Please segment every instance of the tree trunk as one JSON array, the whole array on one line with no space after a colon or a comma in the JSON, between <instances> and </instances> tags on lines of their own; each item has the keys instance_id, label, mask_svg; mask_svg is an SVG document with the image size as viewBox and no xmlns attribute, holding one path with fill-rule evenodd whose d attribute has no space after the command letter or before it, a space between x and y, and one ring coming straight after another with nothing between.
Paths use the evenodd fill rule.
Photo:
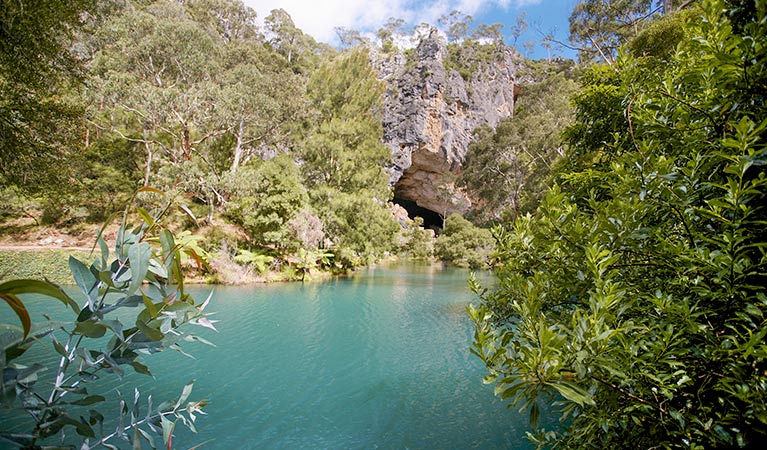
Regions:
<instances>
[{"instance_id":1,"label":"tree trunk","mask_svg":"<svg viewBox=\"0 0 767 450\"><path fill-rule=\"evenodd\" d=\"M240 118L239 128L238 128L236 144L234 151L234 157L230 172L233 174L236 172L241 161L243 154L243 144L244 124L244 120Z\"/></svg>"},{"instance_id":2,"label":"tree trunk","mask_svg":"<svg viewBox=\"0 0 767 450\"><path fill-rule=\"evenodd\" d=\"M191 137L189 129L187 126L184 126L183 139L183 151L186 162L187 161L191 160L191 147L192 149Z\"/></svg>"},{"instance_id":3,"label":"tree trunk","mask_svg":"<svg viewBox=\"0 0 767 450\"><path fill-rule=\"evenodd\" d=\"M144 181L144 187L149 187L149 182L151 171L151 167L153 156L150 144L147 138L147 132L145 128L143 131L143 136L146 154L146 161Z\"/></svg>"}]
</instances>

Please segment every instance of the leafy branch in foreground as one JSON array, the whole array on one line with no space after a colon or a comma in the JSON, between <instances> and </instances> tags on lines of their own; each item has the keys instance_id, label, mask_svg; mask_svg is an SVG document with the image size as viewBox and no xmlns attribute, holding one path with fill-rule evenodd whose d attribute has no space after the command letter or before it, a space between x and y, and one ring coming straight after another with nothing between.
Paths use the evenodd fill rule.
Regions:
<instances>
[{"instance_id":1,"label":"leafy branch in foreground","mask_svg":"<svg viewBox=\"0 0 767 450\"><path fill-rule=\"evenodd\" d=\"M489 292L474 286L483 303L468 310L476 326L473 350L488 367L487 383L494 383L496 394L514 406L529 410L533 431L528 436L541 447L576 449L615 448L698 449L762 448L767 438L767 281L767 170L767 117L762 89L767 79L767 6L762 2L742 18L721 1L713 0L691 13L672 18L685 34L671 55L619 56L612 67L592 70L589 84L576 98L576 123L568 135L572 158L536 211L495 232L501 264L498 289ZM556 430L538 429L540 402L551 402L562 423ZM602 93L609 88L617 101L605 102Z\"/></svg>"},{"instance_id":2,"label":"leafy branch in foreground","mask_svg":"<svg viewBox=\"0 0 767 450\"><path fill-rule=\"evenodd\" d=\"M127 208L118 232L113 254L102 236L97 239L98 253L89 266L71 256L69 263L72 276L84 304L80 306L68 293L52 283L36 280L12 280L0 283L0 297L16 312L22 327L0 323L0 368L3 374L0 384L2 407L9 415L20 412L31 418L30 431L23 433L0 432L0 442L27 449L56 448L74 448L74 439L82 440L76 447L85 450L100 447L116 449L115 441L129 441L134 448L141 448L144 441L156 449L153 434L161 436L167 448L171 448L173 431L178 421L195 432L196 415L201 413L206 401L188 401L194 383L187 383L178 399L155 406L151 394L142 409L139 390L135 389L133 399L120 399L116 417L110 417L104 410L107 398L102 393L89 392L105 372L122 378L129 367L139 374L152 375L148 367L139 361L141 356L172 349L185 354L180 345L187 342L210 342L186 331L187 324L216 330L204 311L210 298L200 305L184 290L181 257L185 250L162 224L163 217L175 204L164 198L163 203L149 211L137 207L141 221L135 228L127 224ZM21 296L36 294L62 302L74 311L74 321L33 323ZM35 361L27 361L21 356L35 344L42 344L45 338L50 339L53 349L59 355L56 367L47 367ZM143 187L141 191L162 195L159 191ZM68 445L51 447L53 440ZM52 373L52 379L42 379ZM72 431L81 437L71 437Z\"/></svg>"}]
</instances>

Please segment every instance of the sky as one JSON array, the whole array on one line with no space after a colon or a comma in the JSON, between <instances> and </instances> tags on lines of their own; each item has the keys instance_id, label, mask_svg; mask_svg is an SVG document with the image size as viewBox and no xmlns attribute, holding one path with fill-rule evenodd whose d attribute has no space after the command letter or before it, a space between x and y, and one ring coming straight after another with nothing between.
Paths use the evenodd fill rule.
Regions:
<instances>
[{"instance_id":1,"label":"sky","mask_svg":"<svg viewBox=\"0 0 767 450\"><path fill-rule=\"evenodd\" d=\"M481 23L488 24L501 23L505 25L503 31L507 44L513 45L510 29L516 22L519 15L524 13L528 28L527 32L518 39L516 46L521 53L530 58L545 58L549 56L547 50L538 43L532 51L524 46L525 42L540 42L543 35L551 33L561 42L568 43L568 18L577 0L244 0L245 4L253 8L261 20L272 10L281 8L288 12L297 26L318 41L336 46L338 42L334 29L340 27L371 33L375 32L391 17L404 19L410 27L424 22L436 25L439 17L456 10L473 17L475 24ZM552 49L550 54L574 58L575 52L564 47Z\"/></svg>"}]
</instances>

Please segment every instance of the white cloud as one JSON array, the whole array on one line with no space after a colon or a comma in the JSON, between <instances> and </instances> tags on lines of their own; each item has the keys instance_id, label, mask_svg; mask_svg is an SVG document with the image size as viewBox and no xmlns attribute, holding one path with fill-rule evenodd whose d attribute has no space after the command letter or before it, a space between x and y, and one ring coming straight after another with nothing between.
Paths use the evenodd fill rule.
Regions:
<instances>
[{"instance_id":1,"label":"white cloud","mask_svg":"<svg viewBox=\"0 0 767 450\"><path fill-rule=\"evenodd\" d=\"M486 8L496 5L505 9L511 6L537 3L541 0L244 0L245 4L255 9L260 19L266 17L272 9L281 8L288 12L298 27L319 41L332 42L335 38L334 27L341 27L364 31L377 30L391 17L404 19L411 26L424 22L436 24L438 18L454 10L458 10L469 15L474 15Z\"/></svg>"}]
</instances>

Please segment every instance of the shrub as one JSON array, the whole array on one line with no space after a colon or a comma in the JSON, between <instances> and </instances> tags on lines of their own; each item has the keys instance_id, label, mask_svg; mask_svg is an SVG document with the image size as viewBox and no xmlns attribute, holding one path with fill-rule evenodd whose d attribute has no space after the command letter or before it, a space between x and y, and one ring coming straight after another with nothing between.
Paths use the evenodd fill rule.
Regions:
<instances>
[{"instance_id":1,"label":"shrub","mask_svg":"<svg viewBox=\"0 0 767 450\"><path fill-rule=\"evenodd\" d=\"M417 217L410 224L407 229L403 231L403 237L404 241L401 248L401 252L414 259L426 259L431 258L434 252L434 232L431 230L426 230L422 228L423 222L423 218Z\"/></svg>"},{"instance_id":2,"label":"shrub","mask_svg":"<svg viewBox=\"0 0 767 450\"><path fill-rule=\"evenodd\" d=\"M83 438L79 449L86 450L99 447L114 448L114 441L132 442L133 448L140 448L142 439L155 447L151 433L159 434L169 449L172 445L173 429L178 421L191 428L205 401L187 401L191 393L192 383L186 385L178 399L153 406L150 398L139 412L140 393L135 389L133 399L121 399L116 417L102 414L107 397L87 392L109 373L120 377L129 369L151 376L150 369L141 362L140 354L160 352L169 348L179 350L180 341L206 341L185 331L189 324L216 329L203 312L207 302L198 306L184 288L181 266L181 249L170 232L162 228L160 220L170 205L166 203L149 212L141 210L144 220L134 229L124 224L120 227L113 254L101 236L98 240L98 254L90 267L73 257L68 259L72 277L84 300L84 306L78 305L68 294L50 282L31 279L8 280L0 283L0 298L10 306L19 319L22 328L4 323L0 364L4 415L15 409L27 420L28 432L0 433L0 440L22 448L45 448L71 441L74 433ZM47 321L33 324L23 301L28 294L36 294L44 299L60 301L73 311L73 320L62 322ZM40 363L50 358L29 362L19 358L31 347L49 339L56 357L51 359L55 364L47 368ZM125 321L127 311L140 309L129 321Z\"/></svg>"},{"instance_id":3,"label":"shrub","mask_svg":"<svg viewBox=\"0 0 767 450\"><path fill-rule=\"evenodd\" d=\"M453 213L446 219L445 226L435 243L435 254L442 260L456 265L477 268L487 267L489 263L489 255L493 247L493 239L489 230L476 227L470 222L457 213Z\"/></svg>"},{"instance_id":4,"label":"shrub","mask_svg":"<svg viewBox=\"0 0 767 450\"><path fill-rule=\"evenodd\" d=\"M760 43L767 42L766 6L760 3L737 31L722 1L712 1L680 24L692 38L683 40L661 73L645 70L654 66L623 56L593 84L611 86L611 101L596 109L592 95L576 97L578 132L569 136L579 159L549 191L536 212L495 231L502 263L498 290L481 293L482 304L469 310L476 327L473 350L486 364L497 395L530 412L532 426L536 429L541 403L554 401L563 423L561 430L538 430L530 436L540 445L561 448L760 448L767 438L767 301L767 238L765 231L767 187L767 125L763 94L753 87L767 83L767 47Z\"/></svg>"}]
</instances>

